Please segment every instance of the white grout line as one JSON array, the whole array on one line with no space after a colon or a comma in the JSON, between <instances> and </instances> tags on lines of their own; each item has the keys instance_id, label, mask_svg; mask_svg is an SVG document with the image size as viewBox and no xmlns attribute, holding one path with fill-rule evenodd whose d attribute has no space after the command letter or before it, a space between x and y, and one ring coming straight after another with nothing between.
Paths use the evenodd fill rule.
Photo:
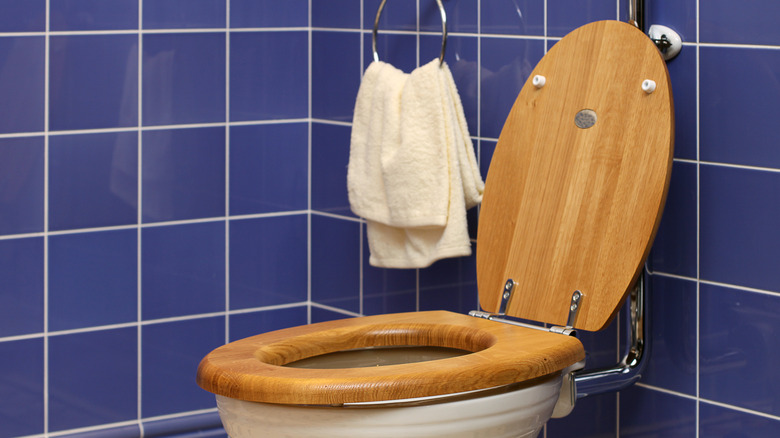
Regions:
<instances>
[{"instance_id":1,"label":"white grout line","mask_svg":"<svg viewBox=\"0 0 780 438\"><path fill-rule=\"evenodd\" d=\"M49 434L49 416L50 412L49 393L49 339L48 335L49 327L49 239L48 233L49 229L49 172L50 164L49 159L50 139L48 134L50 121L50 65L51 51L49 31L50 27L50 0L46 0L45 7L44 68L44 168L43 245L43 361L43 434Z\"/></svg>"},{"instance_id":2,"label":"white grout line","mask_svg":"<svg viewBox=\"0 0 780 438\"><path fill-rule=\"evenodd\" d=\"M695 437L698 438L700 434L700 358L701 332L700 327L701 315L701 302L700 297L701 281L701 262L700 251L701 229L701 160L700 149L701 145L700 138L700 110L701 106L700 101L700 29L699 0L696 0L696 28L695 71L696 113L696 161L698 162L696 166L696 299L695 322L696 353L695 366L695 392L697 400L695 404Z\"/></svg>"},{"instance_id":3,"label":"white grout line","mask_svg":"<svg viewBox=\"0 0 780 438\"><path fill-rule=\"evenodd\" d=\"M143 377L142 373L143 365L143 353L142 344L143 334L141 322L143 318L142 305L142 259L143 189L143 92L143 36L140 31L143 27L143 0L138 0L138 29L137 36L138 42L137 65L137 125L136 129L137 135L137 220L135 225L137 241L137 258L136 262L137 276L137 305L136 320L137 352L137 422L141 438L144 438L144 429L142 421L143 415Z\"/></svg>"},{"instance_id":4,"label":"white grout line","mask_svg":"<svg viewBox=\"0 0 780 438\"><path fill-rule=\"evenodd\" d=\"M225 256L224 273L225 281L224 285L225 307L224 328L225 332L223 341L227 344L230 340L230 232L230 139L230 122L231 118L230 107L230 88L231 36L231 5L230 0L226 0L226 6L225 57L225 166L225 210L224 233L225 245L224 258Z\"/></svg>"},{"instance_id":5,"label":"white grout line","mask_svg":"<svg viewBox=\"0 0 780 438\"><path fill-rule=\"evenodd\" d=\"M313 137L312 133L313 125L312 120L313 82L312 78L313 66L313 42L312 13L312 4L313 0L309 0L307 5L308 11L307 21L308 29L308 34L307 67L308 71L307 84L308 89L307 98L307 116L308 120L307 135L307 241L307 324L312 324L312 311L311 307L312 301L312 223L312 169Z\"/></svg>"},{"instance_id":6,"label":"white grout line","mask_svg":"<svg viewBox=\"0 0 780 438\"><path fill-rule=\"evenodd\" d=\"M363 316L358 313L327 305L319 303L313 302L312 301L311 306L324 310L327 310L336 313L342 314L347 316L358 317Z\"/></svg>"}]
</instances>

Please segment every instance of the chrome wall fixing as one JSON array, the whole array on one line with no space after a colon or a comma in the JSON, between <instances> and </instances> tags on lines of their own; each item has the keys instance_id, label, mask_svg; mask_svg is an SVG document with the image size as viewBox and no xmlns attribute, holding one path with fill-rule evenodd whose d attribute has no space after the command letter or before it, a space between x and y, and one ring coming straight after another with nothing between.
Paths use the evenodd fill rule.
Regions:
<instances>
[{"instance_id":1,"label":"chrome wall fixing","mask_svg":"<svg viewBox=\"0 0 780 438\"><path fill-rule=\"evenodd\" d=\"M623 358L615 367L593 370L585 370L573 373L574 380L578 399L591 395L619 391L628 387L640 379L646 367L650 346L646 338L649 333L648 320L648 297L645 276L643 272L629 298L629 311L627 317L627 322L630 329L630 334L627 338L627 348Z\"/></svg>"},{"instance_id":2,"label":"chrome wall fixing","mask_svg":"<svg viewBox=\"0 0 780 438\"><path fill-rule=\"evenodd\" d=\"M669 27L653 24L650 27L647 33L650 38L656 45L667 62L678 55L682 47L682 40L678 33ZM629 0L629 17L628 22L644 32L645 32L645 9L644 0Z\"/></svg>"}]
</instances>

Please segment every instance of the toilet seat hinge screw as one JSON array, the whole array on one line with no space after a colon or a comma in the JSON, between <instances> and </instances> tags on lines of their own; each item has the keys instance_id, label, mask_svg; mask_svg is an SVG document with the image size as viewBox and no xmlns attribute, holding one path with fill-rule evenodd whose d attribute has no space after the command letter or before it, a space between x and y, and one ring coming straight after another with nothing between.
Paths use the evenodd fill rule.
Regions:
<instances>
[{"instance_id":1,"label":"toilet seat hinge screw","mask_svg":"<svg viewBox=\"0 0 780 438\"><path fill-rule=\"evenodd\" d=\"M508 279L505 284L503 290L501 297L501 302L499 308L498 315L505 315L509 300L511 297L513 289L516 283L512 279Z\"/></svg>"}]
</instances>

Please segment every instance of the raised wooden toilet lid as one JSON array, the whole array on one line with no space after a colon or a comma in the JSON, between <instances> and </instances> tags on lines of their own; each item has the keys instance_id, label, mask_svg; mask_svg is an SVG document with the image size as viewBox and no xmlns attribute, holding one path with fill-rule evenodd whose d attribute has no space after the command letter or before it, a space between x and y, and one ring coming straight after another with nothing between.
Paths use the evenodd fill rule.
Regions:
<instances>
[{"instance_id":1,"label":"raised wooden toilet lid","mask_svg":"<svg viewBox=\"0 0 780 438\"><path fill-rule=\"evenodd\" d=\"M538 64L517 98L498 141L489 172L480 217L477 251L479 299L483 310L497 312L506 279L516 282L506 313L513 316L565 326L571 295L576 289L585 294L575 327L587 330L602 329L614 315L640 272L658 226L668 185L672 159L673 118L670 85L665 63L654 44L639 30L622 22L606 21L585 25L560 40ZM205 357L198 368L198 385L215 394L251 401L288 404L325 405L416 398L484 389L551 376L584 358L584 349L577 338L448 312L417 312L346 319L286 329L254 336L218 348ZM365 368L304 369L281 366L298 360L345 349L403 345L452 347L473 352L462 356L426 362ZM536 75L545 77L545 85L539 89L531 83ZM655 81L652 94L642 90L644 80Z\"/></svg>"}]
</instances>

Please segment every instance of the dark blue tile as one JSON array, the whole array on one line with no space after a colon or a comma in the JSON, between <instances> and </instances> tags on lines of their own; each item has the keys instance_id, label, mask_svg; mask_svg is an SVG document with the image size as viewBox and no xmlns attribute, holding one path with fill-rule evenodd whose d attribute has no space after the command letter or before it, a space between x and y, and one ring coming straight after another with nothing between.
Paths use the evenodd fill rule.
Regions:
<instances>
[{"instance_id":1,"label":"dark blue tile","mask_svg":"<svg viewBox=\"0 0 780 438\"><path fill-rule=\"evenodd\" d=\"M49 241L49 291L48 295L49 317L49 330L64 330L85 327L131 322L137 320L137 302L138 298L137 279L137 230L120 230L50 236Z\"/></svg>"},{"instance_id":2,"label":"dark blue tile","mask_svg":"<svg viewBox=\"0 0 780 438\"><path fill-rule=\"evenodd\" d=\"M49 337L49 431L55 431L130 420L137 418L138 392L137 380L138 374L138 352L137 329L132 327L118 329Z\"/></svg>"},{"instance_id":3,"label":"dark blue tile","mask_svg":"<svg viewBox=\"0 0 780 438\"><path fill-rule=\"evenodd\" d=\"M417 40L414 35L406 34L381 34L377 40L377 53L380 60L390 64L406 73L411 73L418 65L417 54ZM431 37L436 41L435 46L420 51L420 59L422 64L439 58L441 49L441 41L440 37ZM370 34L364 35L363 70L367 68L370 63L374 61L372 46L372 38ZM354 96L351 103L354 105Z\"/></svg>"},{"instance_id":4,"label":"dark blue tile","mask_svg":"<svg viewBox=\"0 0 780 438\"><path fill-rule=\"evenodd\" d=\"M478 14L478 4L477 0L450 0L442 2L445 8L448 32L478 33L478 24L477 20ZM442 32L442 24L440 10L435 0L422 0L420 3L420 31ZM482 8L483 19L486 7L483 3Z\"/></svg>"},{"instance_id":5,"label":"dark blue tile","mask_svg":"<svg viewBox=\"0 0 780 438\"><path fill-rule=\"evenodd\" d=\"M178 34L146 34L143 38L143 125L159 125L222 122L226 119L225 110L225 61L225 33L182 33Z\"/></svg>"},{"instance_id":6,"label":"dark blue tile","mask_svg":"<svg viewBox=\"0 0 780 438\"><path fill-rule=\"evenodd\" d=\"M316 323L349 318L352 318L352 316L337 312L313 306L311 310L311 323Z\"/></svg>"},{"instance_id":7,"label":"dark blue tile","mask_svg":"<svg viewBox=\"0 0 780 438\"><path fill-rule=\"evenodd\" d=\"M222 427L218 412L213 411L204 413L179 416L157 420L149 420L143 422L144 431L143 436L152 438L171 437L175 436L182 438L190 437L207 438L229 438Z\"/></svg>"},{"instance_id":8,"label":"dark blue tile","mask_svg":"<svg viewBox=\"0 0 780 438\"><path fill-rule=\"evenodd\" d=\"M663 214L652 250L649 258L653 271L692 277L696 277L697 273L697 167L694 163L680 162L674 162L670 185Z\"/></svg>"},{"instance_id":9,"label":"dark blue tile","mask_svg":"<svg viewBox=\"0 0 780 438\"><path fill-rule=\"evenodd\" d=\"M180 412L215 408L214 395L199 388L194 382L198 365L202 358L212 350L225 342L225 318L215 317L148 325L142 327L142 417L152 417Z\"/></svg>"},{"instance_id":10,"label":"dark blue tile","mask_svg":"<svg viewBox=\"0 0 780 438\"><path fill-rule=\"evenodd\" d=\"M0 361L0 423L4 426L0 430L0 437L5 438L44 433L44 351L43 338L4 342L0 342L0 357L14 359Z\"/></svg>"},{"instance_id":11,"label":"dark blue tile","mask_svg":"<svg viewBox=\"0 0 780 438\"><path fill-rule=\"evenodd\" d=\"M396 30L415 31L417 26L417 0L395 0L397 1L387 2L383 10L380 19L379 26L380 34L382 30ZM376 16L381 2L381 0L364 0L364 10L363 25L364 29L372 29L374 25Z\"/></svg>"},{"instance_id":12,"label":"dark blue tile","mask_svg":"<svg viewBox=\"0 0 780 438\"><path fill-rule=\"evenodd\" d=\"M483 2L481 10L481 33L492 34L539 35L544 36L544 0L521 0L510 2Z\"/></svg>"},{"instance_id":13,"label":"dark blue tile","mask_svg":"<svg viewBox=\"0 0 780 438\"><path fill-rule=\"evenodd\" d=\"M696 282L653 275L651 279L649 293L650 307L649 312L651 335L651 348L646 371L642 377L642 382L647 384L677 392L692 395L696 395Z\"/></svg>"},{"instance_id":14,"label":"dark blue tile","mask_svg":"<svg viewBox=\"0 0 780 438\"><path fill-rule=\"evenodd\" d=\"M143 28L148 29L204 28L226 28L226 4L224 0L143 0Z\"/></svg>"},{"instance_id":15,"label":"dark blue tile","mask_svg":"<svg viewBox=\"0 0 780 438\"><path fill-rule=\"evenodd\" d=\"M618 338L618 327L624 327L626 305L621 311L605 329L595 332L590 332L582 330L577 330L577 337L582 343L585 348L586 356L585 368L589 369L596 369L610 367L614 366L618 361L618 354L623 354L622 347L619 351Z\"/></svg>"},{"instance_id":16,"label":"dark blue tile","mask_svg":"<svg viewBox=\"0 0 780 438\"><path fill-rule=\"evenodd\" d=\"M632 386L628 389L620 392L620 421L619 437L639 437L662 436L666 438L696 438L696 401L636 386Z\"/></svg>"},{"instance_id":17,"label":"dark blue tile","mask_svg":"<svg viewBox=\"0 0 780 438\"><path fill-rule=\"evenodd\" d=\"M780 124L765 122L780 119L780 86L775 72L780 71L780 51L774 50L710 47L700 47L700 86L701 104L700 108L701 160L768 167L780 168L780 151L776 146L776 140L780 135ZM726 86L730 83L738 83L740 86Z\"/></svg>"},{"instance_id":18,"label":"dark blue tile","mask_svg":"<svg viewBox=\"0 0 780 438\"><path fill-rule=\"evenodd\" d=\"M230 316L230 340L232 341L272 331L306 324L308 311L305 305L296 307L286 308L255 312L238 314Z\"/></svg>"},{"instance_id":19,"label":"dark blue tile","mask_svg":"<svg viewBox=\"0 0 780 438\"><path fill-rule=\"evenodd\" d=\"M43 231L44 215L44 142L42 137L0 138L0 175L4 175L0 184L0 234L9 234L38 232Z\"/></svg>"},{"instance_id":20,"label":"dark blue tile","mask_svg":"<svg viewBox=\"0 0 780 438\"><path fill-rule=\"evenodd\" d=\"M705 403L700 403L699 436L713 438L775 438L780 430L780 421L725 408Z\"/></svg>"},{"instance_id":21,"label":"dark blue tile","mask_svg":"<svg viewBox=\"0 0 780 438\"><path fill-rule=\"evenodd\" d=\"M15 0L0 0L0 32L43 32L45 28L46 0L27 0L23 1Z\"/></svg>"},{"instance_id":22,"label":"dark blue tile","mask_svg":"<svg viewBox=\"0 0 780 438\"><path fill-rule=\"evenodd\" d=\"M234 215L251 214L306 209L308 204L308 124L302 123L244 126L234 126L230 128L230 213Z\"/></svg>"},{"instance_id":23,"label":"dark blue tile","mask_svg":"<svg viewBox=\"0 0 780 438\"><path fill-rule=\"evenodd\" d=\"M370 250L365 235L366 230L365 225L361 225L363 230L363 259L362 263L363 273L363 314L368 315L383 314L415 311L417 306L417 271L413 269L386 269L373 267L369 263Z\"/></svg>"},{"instance_id":24,"label":"dark blue tile","mask_svg":"<svg viewBox=\"0 0 780 438\"><path fill-rule=\"evenodd\" d=\"M142 232L142 315L144 320L221 311L225 310L225 226L223 222L211 222L182 225L144 228Z\"/></svg>"},{"instance_id":25,"label":"dark blue tile","mask_svg":"<svg viewBox=\"0 0 780 438\"><path fill-rule=\"evenodd\" d=\"M667 63L671 81L673 94L675 123L674 127L675 133L674 154L675 158L697 159L697 141L696 116L697 112L696 61L696 50L691 47L680 52L677 57Z\"/></svg>"},{"instance_id":26,"label":"dark blue tile","mask_svg":"<svg viewBox=\"0 0 780 438\"><path fill-rule=\"evenodd\" d=\"M467 313L471 310L479 309L476 279L476 258L474 254L471 256L439 260L429 267L419 270L419 310L447 310L458 313Z\"/></svg>"},{"instance_id":27,"label":"dark blue tile","mask_svg":"<svg viewBox=\"0 0 780 438\"><path fill-rule=\"evenodd\" d=\"M66 433L65 435L57 435L58 437L67 438L137 438L141 436L140 426L137 424L132 424L132 425L104 428L89 432ZM155 436L149 434L145 428L143 436Z\"/></svg>"},{"instance_id":28,"label":"dark blue tile","mask_svg":"<svg viewBox=\"0 0 780 438\"><path fill-rule=\"evenodd\" d=\"M308 221L306 215L294 215L240 220L233 220L230 224L230 309L253 308L257 307L307 301L307 237Z\"/></svg>"},{"instance_id":29,"label":"dark blue tile","mask_svg":"<svg viewBox=\"0 0 780 438\"><path fill-rule=\"evenodd\" d=\"M547 424L546 438L569 438L573 437L582 438L604 438L617 436L616 431L617 396L609 393L589 397L577 400L575 407L571 414L563 418L551 419Z\"/></svg>"},{"instance_id":30,"label":"dark blue tile","mask_svg":"<svg viewBox=\"0 0 780 438\"><path fill-rule=\"evenodd\" d=\"M276 0L230 0L230 28L276 27L308 27L308 0L287 0L283 2ZM317 4L322 2L314 2Z\"/></svg>"},{"instance_id":31,"label":"dark blue tile","mask_svg":"<svg viewBox=\"0 0 780 438\"><path fill-rule=\"evenodd\" d=\"M361 9L360 0L331 0L327 2L312 2L312 26L319 28L341 28L360 29L360 13Z\"/></svg>"},{"instance_id":32,"label":"dark blue tile","mask_svg":"<svg viewBox=\"0 0 780 438\"><path fill-rule=\"evenodd\" d=\"M312 127L312 176L311 199L312 209L337 214L353 216L350 209L347 191L347 166L349 158L351 127L336 125L330 125L315 123Z\"/></svg>"},{"instance_id":33,"label":"dark blue tile","mask_svg":"<svg viewBox=\"0 0 780 438\"><path fill-rule=\"evenodd\" d=\"M780 32L777 27L776 17L780 16L780 3L772 1L747 2L741 3L737 7L732 3L725 0L711 0L700 4L700 42L715 43L761 44L775 45L780 44Z\"/></svg>"},{"instance_id":34,"label":"dark blue tile","mask_svg":"<svg viewBox=\"0 0 780 438\"><path fill-rule=\"evenodd\" d=\"M479 107L479 101L477 97L478 83L478 73L477 52L478 48L477 39L472 37L449 36L447 43L445 60L452 74L462 105L467 122L469 132L472 136L478 133L477 122ZM423 64L438 56L442 39L434 36L420 36L420 52L428 55L427 59L421 55Z\"/></svg>"},{"instance_id":35,"label":"dark blue tile","mask_svg":"<svg viewBox=\"0 0 780 438\"><path fill-rule=\"evenodd\" d=\"M98 0L50 0L50 30L55 31L109 30L138 29L138 13L139 5L137 0L117 0L109 2Z\"/></svg>"},{"instance_id":36,"label":"dark blue tile","mask_svg":"<svg viewBox=\"0 0 780 438\"><path fill-rule=\"evenodd\" d=\"M335 307L357 313L360 312L360 226L358 222L316 215L311 216L311 300L317 303Z\"/></svg>"},{"instance_id":37,"label":"dark blue tile","mask_svg":"<svg viewBox=\"0 0 780 438\"><path fill-rule=\"evenodd\" d=\"M0 240L0 277L2 281L0 285L0 337L43 332L43 291L44 287L43 276L43 238L38 238Z\"/></svg>"},{"instance_id":38,"label":"dark blue tile","mask_svg":"<svg viewBox=\"0 0 780 438\"><path fill-rule=\"evenodd\" d=\"M525 82L544 53L544 41L537 40L494 38L482 38L481 60L482 64L481 83L481 137L498 138L507 116Z\"/></svg>"},{"instance_id":39,"label":"dark blue tile","mask_svg":"<svg viewBox=\"0 0 780 438\"><path fill-rule=\"evenodd\" d=\"M108 133L54 136L50 137L49 160L49 229L54 230L122 225L137 223L138 174L138 134L134 131L133 132Z\"/></svg>"},{"instance_id":40,"label":"dark blue tile","mask_svg":"<svg viewBox=\"0 0 780 438\"><path fill-rule=\"evenodd\" d=\"M561 0L547 3L547 12L548 28L547 32L549 36L563 36L570 32L576 28L591 22L602 20L613 20L617 18L617 10L615 1L611 0L599 0L584 2L577 0Z\"/></svg>"},{"instance_id":41,"label":"dark blue tile","mask_svg":"<svg viewBox=\"0 0 780 438\"><path fill-rule=\"evenodd\" d=\"M138 37L134 35L68 35L50 37L51 60L50 65L50 113L49 128L54 131L63 130L107 128L137 126L138 82Z\"/></svg>"},{"instance_id":42,"label":"dark blue tile","mask_svg":"<svg viewBox=\"0 0 780 438\"><path fill-rule=\"evenodd\" d=\"M660 24L671 28L677 32L684 42L696 42L696 23L697 3L695 0L656 0L651 2L645 2L646 14L646 27L649 29L650 24ZM627 2L621 3L621 16L625 12L627 18Z\"/></svg>"},{"instance_id":43,"label":"dark blue tile","mask_svg":"<svg viewBox=\"0 0 780 438\"><path fill-rule=\"evenodd\" d=\"M230 61L230 121L237 121L308 117L308 33L303 31L290 32L243 32L231 34Z\"/></svg>"},{"instance_id":44,"label":"dark blue tile","mask_svg":"<svg viewBox=\"0 0 780 438\"><path fill-rule=\"evenodd\" d=\"M25 132L33 132L42 131L44 127L45 51L45 42L43 37L6 37L0 38L0 59L4 65L0 73L0 133ZM51 81L53 85L58 82L56 78Z\"/></svg>"},{"instance_id":45,"label":"dark blue tile","mask_svg":"<svg viewBox=\"0 0 780 438\"><path fill-rule=\"evenodd\" d=\"M479 158L480 170L483 180L487 181L487 179L490 163L494 154L497 143L496 141L488 140L480 140L480 151Z\"/></svg>"},{"instance_id":46,"label":"dark blue tile","mask_svg":"<svg viewBox=\"0 0 780 438\"><path fill-rule=\"evenodd\" d=\"M700 397L777 416L780 412L780 406L777 402L777 395L780 390L780 381L776 376L776 364L780 357L780 351L775 347L780 331L780 296L741 291L702 283L700 287Z\"/></svg>"},{"instance_id":47,"label":"dark blue tile","mask_svg":"<svg viewBox=\"0 0 780 438\"><path fill-rule=\"evenodd\" d=\"M776 219L780 214L780 191L775 189L780 186L780 173L717 166L701 165L700 172L700 273L702 279L775 291L780 291L780 282L776 273L776 261L780 256L780 231Z\"/></svg>"},{"instance_id":48,"label":"dark blue tile","mask_svg":"<svg viewBox=\"0 0 780 438\"><path fill-rule=\"evenodd\" d=\"M225 216L225 127L205 128L162 130L147 131L143 133L142 186L143 195L142 206L143 222L178 220Z\"/></svg>"},{"instance_id":49,"label":"dark blue tile","mask_svg":"<svg viewBox=\"0 0 780 438\"><path fill-rule=\"evenodd\" d=\"M351 121L361 77L360 52L360 35L355 33L327 32L320 32L314 31L312 38L312 98L311 106L312 116L316 118L330 119L344 121Z\"/></svg>"}]
</instances>

